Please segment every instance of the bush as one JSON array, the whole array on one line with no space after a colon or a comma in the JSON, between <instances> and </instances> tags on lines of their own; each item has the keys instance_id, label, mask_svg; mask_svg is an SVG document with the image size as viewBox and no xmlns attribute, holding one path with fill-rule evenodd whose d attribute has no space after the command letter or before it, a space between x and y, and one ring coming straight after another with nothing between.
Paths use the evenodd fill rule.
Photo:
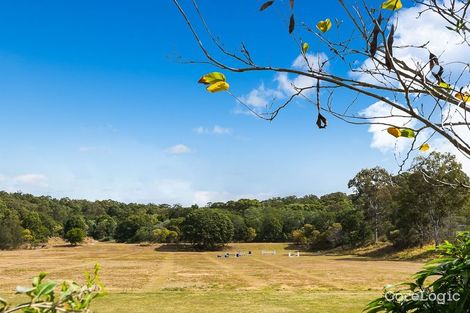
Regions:
<instances>
[{"instance_id":1,"label":"bush","mask_svg":"<svg viewBox=\"0 0 470 313\"><path fill-rule=\"evenodd\" d=\"M58 312L83 313L93 313L89 308L92 301L102 293L103 287L99 280L99 266L97 263L92 274L86 274L86 284L82 286L72 281L65 281L61 284L51 281L45 281L46 274L42 273L38 276L33 278L32 287L24 287L18 286L15 291L30 298L23 304L13 305L0 297L0 312L25 312L29 313L42 312L49 312L54 313ZM60 292L57 292L58 286L60 286Z\"/></svg>"},{"instance_id":2,"label":"bush","mask_svg":"<svg viewBox=\"0 0 470 313\"><path fill-rule=\"evenodd\" d=\"M469 313L470 304L470 231L459 234L455 243L446 242L437 248L440 254L438 258L429 262L421 271L415 274L413 282L404 283L397 286L385 288L383 296L370 302L364 310L368 313L387 312L394 313L409 312L432 313L436 312L443 313Z\"/></svg>"},{"instance_id":3,"label":"bush","mask_svg":"<svg viewBox=\"0 0 470 313\"><path fill-rule=\"evenodd\" d=\"M208 209L197 209L190 213L183 224L183 230L184 238L200 249L214 249L219 248L232 240L234 233L234 227L229 217L225 214L221 212Z\"/></svg>"},{"instance_id":4,"label":"bush","mask_svg":"<svg viewBox=\"0 0 470 313\"><path fill-rule=\"evenodd\" d=\"M85 237L86 237L86 234L84 230L80 228L72 228L65 234L64 239L73 245L76 245L83 242Z\"/></svg>"}]
</instances>

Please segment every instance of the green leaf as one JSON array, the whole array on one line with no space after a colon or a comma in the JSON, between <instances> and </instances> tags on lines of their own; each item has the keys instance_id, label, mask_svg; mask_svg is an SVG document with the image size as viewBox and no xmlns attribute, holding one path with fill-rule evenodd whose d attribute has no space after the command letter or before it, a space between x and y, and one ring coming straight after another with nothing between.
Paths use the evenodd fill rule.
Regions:
<instances>
[{"instance_id":1,"label":"green leaf","mask_svg":"<svg viewBox=\"0 0 470 313\"><path fill-rule=\"evenodd\" d=\"M309 48L309 44L305 42L302 44L302 54L306 54Z\"/></svg>"},{"instance_id":2,"label":"green leaf","mask_svg":"<svg viewBox=\"0 0 470 313\"><path fill-rule=\"evenodd\" d=\"M415 136L415 134L413 130L409 129L401 129L400 132L401 132L400 136L402 137L409 138L414 138Z\"/></svg>"},{"instance_id":3,"label":"green leaf","mask_svg":"<svg viewBox=\"0 0 470 313\"><path fill-rule=\"evenodd\" d=\"M212 72L203 76L199 79L198 83L206 84L207 85L211 85L215 83L223 81L224 83L226 80L226 78L224 74L219 72Z\"/></svg>"},{"instance_id":4,"label":"green leaf","mask_svg":"<svg viewBox=\"0 0 470 313\"><path fill-rule=\"evenodd\" d=\"M36 297L34 298L38 299L42 296L44 295L48 295L53 291L56 286L56 283L52 281L40 285L35 289L37 290Z\"/></svg>"}]
</instances>

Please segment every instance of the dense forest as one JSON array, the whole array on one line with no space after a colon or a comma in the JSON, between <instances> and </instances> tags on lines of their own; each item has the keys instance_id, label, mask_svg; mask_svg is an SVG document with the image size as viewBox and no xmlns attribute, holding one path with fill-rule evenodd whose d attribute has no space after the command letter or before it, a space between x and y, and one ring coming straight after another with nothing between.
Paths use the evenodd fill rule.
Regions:
<instances>
[{"instance_id":1,"label":"dense forest","mask_svg":"<svg viewBox=\"0 0 470 313\"><path fill-rule=\"evenodd\" d=\"M263 201L248 199L208 204L204 207L183 207L178 205L122 203L110 200L100 201L72 200L68 198L56 199L45 196L37 197L29 194L0 192L0 249L41 246L51 237L60 236L72 244L80 243L86 235L102 241L112 240L129 243L144 242L176 243L186 242L201 248L212 249L231 241L264 242L291 241L311 249L326 249L338 247L355 247L368 243L387 240L399 248L422 245L431 242L440 243L445 239L452 238L458 230L465 230L470 222L470 199L469 178L452 155L433 152L427 157L417 157L409 171L394 175L379 167L362 170L350 180L348 186L353 192L349 195L339 192L318 196L291 197L275 198Z\"/></svg>"}]
</instances>

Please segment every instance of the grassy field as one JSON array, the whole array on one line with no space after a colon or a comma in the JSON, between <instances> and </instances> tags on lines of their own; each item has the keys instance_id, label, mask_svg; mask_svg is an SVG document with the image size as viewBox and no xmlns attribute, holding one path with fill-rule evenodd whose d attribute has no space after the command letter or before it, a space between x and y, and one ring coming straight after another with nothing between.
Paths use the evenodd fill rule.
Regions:
<instances>
[{"instance_id":1,"label":"grassy field","mask_svg":"<svg viewBox=\"0 0 470 313\"><path fill-rule=\"evenodd\" d=\"M231 244L230 252L251 250L254 255L238 258L220 259L216 257L221 252L182 252L166 251L155 246L143 246L108 243L96 243L78 247L56 247L45 249L0 252L0 294L10 298L17 284L29 284L32 277L41 271L50 272L50 278L58 280L65 279L83 280L83 272L91 269L97 261L102 265L102 279L106 286L107 295L97 301L93 308L98 312L209 312L213 313L252 312L339 312L360 312L368 301L379 295L383 285L403 281L423 265L417 262L389 261L353 256L328 256L303 253L300 257L288 257L287 244ZM261 249L278 251L276 256L261 255Z\"/></svg>"}]
</instances>

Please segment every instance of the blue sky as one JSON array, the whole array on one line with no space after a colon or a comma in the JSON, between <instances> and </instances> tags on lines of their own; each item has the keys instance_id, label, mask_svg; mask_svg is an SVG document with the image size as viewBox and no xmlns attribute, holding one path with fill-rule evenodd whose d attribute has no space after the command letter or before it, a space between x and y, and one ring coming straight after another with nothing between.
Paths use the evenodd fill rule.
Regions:
<instances>
[{"instance_id":1,"label":"blue sky","mask_svg":"<svg viewBox=\"0 0 470 313\"><path fill-rule=\"evenodd\" d=\"M347 181L362 168L380 165L393 170L397 169L392 153L384 153L370 148L371 136L366 127L353 126L331 119L327 130L318 130L315 125L315 110L310 104L295 102L270 123L237 112L237 106L233 98L224 93L210 94L197 82L200 76L212 69L204 65L181 64L176 56L202 61L202 56L184 23L171 1L22 1L3 1L0 5L0 108L0 189L61 197L100 199L111 198L127 202L190 203L253 197L316 194L347 190ZM215 32L223 38L227 47L238 48L240 41L244 40L253 55L262 62L290 65L299 53L287 33L285 1L268 12L258 13L262 1L241 1L235 4L203 5L201 0L201 8ZM226 72L233 93L243 96L262 83L271 84L275 76L271 74L237 76ZM303 7L298 17L314 21L330 16L341 16L335 4L313 1L298 1ZM313 42L310 49L315 53L323 51ZM348 95L338 95L336 101L348 101ZM368 99L363 105L373 104Z\"/></svg>"}]
</instances>

